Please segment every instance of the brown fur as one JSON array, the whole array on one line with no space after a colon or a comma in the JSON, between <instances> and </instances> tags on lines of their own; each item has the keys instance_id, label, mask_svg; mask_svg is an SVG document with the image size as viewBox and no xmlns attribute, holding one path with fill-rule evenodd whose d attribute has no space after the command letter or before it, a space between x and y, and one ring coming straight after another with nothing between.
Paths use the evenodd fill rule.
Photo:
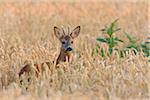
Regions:
<instances>
[{"instance_id":1,"label":"brown fur","mask_svg":"<svg viewBox=\"0 0 150 100\"><path fill-rule=\"evenodd\" d=\"M62 44L63 45L62 41L65 41L67 43L67 47L72 47L73 41L74 38L77 37L80 31L80 26L77 27L68 35L65 34L64 29L62 33L61 30L59 28L55 27L54 28L54 32L56 36L60 41ZM72 52L70 51L65 50L68 48L64 48L62 45L60 51L58 58L56 60L56 68L58 68L58 64L61 62L69 62L69 64L72 60ZM49 69L51 69L50 67L52 63L48 62L45 62L40 64L36 64L32 65L34 66L35 73L37 78L39 75L39 74L43 69L44 64L45 64L47 65ZM31 64L27 64L20 70L19 75L20 78L21 76L21 75L25 73L26 75L30 75L29 74L31 71Z\"/></svg>"}]
</instances>

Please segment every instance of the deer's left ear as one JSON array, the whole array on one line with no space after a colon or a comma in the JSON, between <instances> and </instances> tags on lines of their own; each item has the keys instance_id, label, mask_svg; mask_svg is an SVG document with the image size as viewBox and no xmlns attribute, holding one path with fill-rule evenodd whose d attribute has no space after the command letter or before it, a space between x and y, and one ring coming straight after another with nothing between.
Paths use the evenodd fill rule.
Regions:
<instances>
[{"instance_id":1,"label":"deer's left ear","mask_svg":"<svg viewBox=\"0 0 150 100\"><path fill-rule=\"evenodd\" d=\"M80 31L80 26L77 26L71 33L70 35L73 39L77 37L79 35Z\"/></svg>"}]
</instances>

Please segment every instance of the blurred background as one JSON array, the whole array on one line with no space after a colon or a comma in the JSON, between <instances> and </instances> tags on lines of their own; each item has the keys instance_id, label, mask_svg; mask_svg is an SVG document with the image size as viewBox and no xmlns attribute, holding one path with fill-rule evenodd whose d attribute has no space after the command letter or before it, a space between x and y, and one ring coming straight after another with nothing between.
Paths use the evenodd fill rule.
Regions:
<instances>
[{"instance_id":1,"label":"blurred background","mask_svg":"<svg viewBox=\"0 0 150 100\"><path fill-rule=\"evenodd\" d=\"M131 34L136 37L139 41L145 39L148 33L148 0L131 0L133 1L127 0L81 0L83 1L77 0L78 1L72 0L43 0L45 1L39 0L1 0L0 3L0 34L1 38L3 38L7 39L11 43L17 42L22 43L20 42L27 43L35 43L39 41L48 39L49 40L53 31L53 26L55 25L59 27L62 26L69 26L74 28L78 25L81 25L82 38L89 36L94 39L97 37L102 35L100 30L106 25L118 18L119 18L118 25L121 29L118 34L121 38L124 32L127 32Z\"/></svg>"}]
</instances>

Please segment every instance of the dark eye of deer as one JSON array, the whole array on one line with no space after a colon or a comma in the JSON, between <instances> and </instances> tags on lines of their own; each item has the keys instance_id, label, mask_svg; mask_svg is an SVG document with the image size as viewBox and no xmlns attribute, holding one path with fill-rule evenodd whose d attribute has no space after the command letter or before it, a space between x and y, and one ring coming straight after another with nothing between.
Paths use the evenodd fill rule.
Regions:
<instances>
[{"instance_id":1,"label":"dark eye of deer","mask_svg":"<svg viewBox=\"0 0 150 100\"><path fill-rule=\"evenodd\" d=\"M71 41L71 44L73 44L73 41Z\"/></svg>"},{"instance_id":2,"label":"dark eye of deer","mask_svg":"<svg viewBox=\"0 0 150 100\"><path fill-rule=\"evenodd\" d=\"M64 40L63 42L62 40L62 44L65 44Z\"/></svg>"}]
</instances>

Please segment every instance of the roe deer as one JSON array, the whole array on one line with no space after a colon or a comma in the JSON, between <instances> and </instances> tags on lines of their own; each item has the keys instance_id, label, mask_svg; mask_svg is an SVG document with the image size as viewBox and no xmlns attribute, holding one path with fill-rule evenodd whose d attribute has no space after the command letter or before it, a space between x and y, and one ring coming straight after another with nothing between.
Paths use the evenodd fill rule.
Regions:
<instances>
[{"instance_id":1,"label":"roe deer","mask_svg":"<svg viewBox=\"0 0 150 100\"><path fill-rule=\"evenodd\" d=\"M56 60L55 64L56 66L61 62L67 62L65 61L71 62L72 56L73 46L73 42L75 38L79 35L80 31L80 26L78 26L71 32L69 32L69 28L68 27L68 32L66 33L63 28L61 29L55 26L54 29L54 33L57 38L58 38L61 43L61 47L59 55L57 59ZM39 69L43 69L39 67L43 67L44 64L48 64L47 65L49 68L50 70L50 64L52 63L48 62L44 62L44 63L38 64L34 63L36 64L33 64L33 68L34 66L36 76L38 77L38 74L42 71ZM19 74L19 78L22 74L26 73L24 74L29 74L30 71L31 73L31 64L27 64L20 70Z\"/></svg>"}]
</instances>

